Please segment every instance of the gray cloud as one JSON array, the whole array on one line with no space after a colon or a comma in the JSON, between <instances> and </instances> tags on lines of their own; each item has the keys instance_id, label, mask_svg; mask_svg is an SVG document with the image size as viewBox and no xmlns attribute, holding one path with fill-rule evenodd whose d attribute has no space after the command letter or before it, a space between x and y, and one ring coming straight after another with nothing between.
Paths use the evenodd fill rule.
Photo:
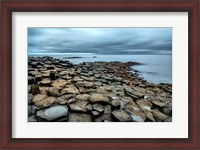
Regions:
<instances>
[{"instance_id":1,"label":"gray cloud","mask_svg":"<svg viewBox=\"0 0 200 150\"><path fill-rule=\"evenodd\" d=\"M107 54L172 54L172 28L28 28L28 52L31 53L84 53Z\"/></svg>"}]
</instances>

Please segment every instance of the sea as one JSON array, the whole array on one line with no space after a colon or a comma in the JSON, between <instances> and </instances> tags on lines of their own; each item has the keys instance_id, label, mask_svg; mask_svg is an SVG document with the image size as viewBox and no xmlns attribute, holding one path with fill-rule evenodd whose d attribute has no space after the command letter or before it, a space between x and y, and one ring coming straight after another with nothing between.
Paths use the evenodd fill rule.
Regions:
<instances>
[{"instance_id":1,"label":"sea","mask_svg":"<svg viewBox=\"0 0 200 150\"><path fill-rule=\"evenodd\" d=\"M129 61L141 63L141 65L138 65L132 66L134 72L135 70L138 71L140 77L146 80L150 83L158 84L161 83L167 83L172 84L172 55L102 55L90 53L53 53L46 55L48 54L36 53L38 54L33 53L35 54L28 54L28 56L38 57L45 56L50 56L56 58L67 60L75 64L78 64L84 62L107 61L106 62L114 61L127 62ZM81 57L83 58L64 59L64 57Z\"/></svg>"}]
</instances>

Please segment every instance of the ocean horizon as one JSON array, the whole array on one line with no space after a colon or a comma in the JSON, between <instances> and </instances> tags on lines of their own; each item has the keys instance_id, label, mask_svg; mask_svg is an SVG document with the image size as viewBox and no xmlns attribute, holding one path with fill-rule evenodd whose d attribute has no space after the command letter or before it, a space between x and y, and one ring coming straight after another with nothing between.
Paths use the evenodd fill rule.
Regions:
<instances>
[{"instance_id":1,"label":"ocean horizon","mask_svg":"<svg viewBox=\"0 0 200 150\"><path fill-rule=\"evenodd\" d=\"M157 84L162 83L167 83L172 84L172 55L160 55L162 54L156 55L137 55L139 54L133 55L103 55L92 53L42 53L28 53L29 58L30 57L36 57L49 56L60 59L67 60L68 60L74 64L78 64L84 62L89 62L102 61L109 62L114 61L127 62L129 61L141 63L141 65L137 65L133 66L132 65L133 71L136 70L139 72L139 76L151 83ZM79 57L81 58L66 59L63 57Z\"/></svg>"}]
</instances>

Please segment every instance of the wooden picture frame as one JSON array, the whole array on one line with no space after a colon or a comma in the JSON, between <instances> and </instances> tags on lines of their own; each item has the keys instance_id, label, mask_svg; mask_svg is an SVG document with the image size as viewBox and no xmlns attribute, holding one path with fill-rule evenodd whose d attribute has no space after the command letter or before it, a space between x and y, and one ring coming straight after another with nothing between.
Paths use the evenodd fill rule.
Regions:
<instances>
[{"instance_id":1,"label":"wooden picture frame","mask_svg":"<svg viewBox=\"0 0 200 150\"><path fill-rule=\"evenodd\" d=\"M1 149L20 149L24 148L29 149L37 149L35 148L46 149L51 148L56 149L60 148L67 149L145 149L191 149L195 150L200 149L200 124L199 119L200 121L199 90L199 46L199 10L200 2L197 0L126 0L83 0L85 1L77 0L28 0L30 1L22 0L6 0L1 2L2 6L2 11L1 9L2 16L1 20L2 42L0 57L1 65L0 81L1 85L1 103L0 107L1 113L1 127ZM32 138L22 138L16 139L12 138L12 12L72 12L70 11L77 12L149 12L188 12L189 18L189 60L189 73L188 71L189 79L189 94L188 98L189 106L189 123L188 121L189 129L189 137L187 138L176 139L172 138L156 138L152 139L146 138L134 139L136 138L128 139L123 138L119 139L109 138L99 139L89 138L82 139L78 138L74 139L66 138L68 139L58 138L54 139L52 138L48 139Z\"/></svg>"}]
</instances>

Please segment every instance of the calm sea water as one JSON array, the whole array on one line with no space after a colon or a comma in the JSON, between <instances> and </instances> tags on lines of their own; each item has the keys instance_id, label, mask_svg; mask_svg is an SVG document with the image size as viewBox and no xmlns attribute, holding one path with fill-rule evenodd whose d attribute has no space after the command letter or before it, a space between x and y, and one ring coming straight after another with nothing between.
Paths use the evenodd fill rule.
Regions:
<instances>
[{"instance_id":1,"label":"calm sea water","mask_svg":"<svg viewBox=\"0 0 200 150\"><path fill-rule=\"evenodd\" d=\"M70 61L75 64L78 64L84 62L104 61L110 62L111 61L118 61L125 62L132 61L141 63L144 65L141 65L133 66L134 69L139 71L140 72L140 76L142 77L149 82L154 83L172 83L172 55L106 55L86 54L82 53L77 54L71 53L67 53L69 54L50 54L49 56L55 57L56 58L63 59L63 57L71 57L78 56L83 57L85 58L67 59ZM29 56L46 56L46 54L29 54ZM97 57L92 57L95 56Z\"/></svg>"}]
</instances>

